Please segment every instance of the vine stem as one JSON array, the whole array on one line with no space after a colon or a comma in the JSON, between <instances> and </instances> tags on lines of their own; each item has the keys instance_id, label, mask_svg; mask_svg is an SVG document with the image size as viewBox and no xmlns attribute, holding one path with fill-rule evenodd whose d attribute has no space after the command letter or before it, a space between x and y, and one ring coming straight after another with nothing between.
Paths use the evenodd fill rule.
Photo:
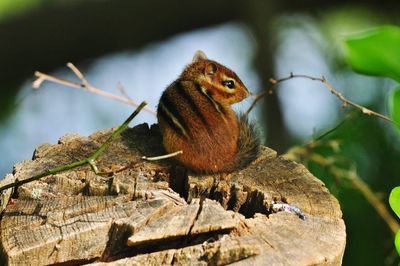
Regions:
<instances>
[{"instance_id":1,"label":"vine stem","mask_svg":"<svg viewBox=\"0 0 400 266\"><path fill-rule=\"evenodd\" d=\"M46 176L58 173L75 168L82 165L89 164L95 173L98 174L99 172L97 166L95 162L98 157L102 154L111 143L115 139L127 128L129 124L133 119L147 104L144 100L136 109L111 135L93 154L86 158L63 166L61 166L46 170L44 172L23 180L18 180L12 183L0 187L0 193L5 190L11 188L19 186L39 179Z\"/></svg>"}]
</instances>

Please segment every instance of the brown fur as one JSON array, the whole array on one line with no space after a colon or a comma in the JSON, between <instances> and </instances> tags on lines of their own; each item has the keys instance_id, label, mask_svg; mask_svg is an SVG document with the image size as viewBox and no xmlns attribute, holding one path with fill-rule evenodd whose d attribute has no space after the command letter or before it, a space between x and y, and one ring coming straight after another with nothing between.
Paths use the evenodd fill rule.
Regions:
<instances>
[{"instance_id":1,"label":"brown fur","mask_svg":"<svg viewBox=\"0 0 400 266\"><path fill-rule=\"evenodd\" d=\"M234 72L214 61L206 59L204 55L194 57L194 62L186 67L180 77L166 89L160 101L159 110L157 115L163 138L164 147L168 153L182 150L183 154L175 157L182 165L196 172L219 173L223 172L228 173L243 167L252 161L258 154L258 146L260 142L246 139L256 137L254 133L249 127L246 119L239 119L229 104L240 101L249 95L247 89ZM169 116L160 114L160 107L162 101L179 123L173 123ZM235 90L224 87L222 81L227 79L235 81ZM249 143L253 145L251 149L253 156L248 156L246 149ZM197 84L206 90L202 92ZM188 135L182 134L183 130Z\"/></svg>"}]
</instances>

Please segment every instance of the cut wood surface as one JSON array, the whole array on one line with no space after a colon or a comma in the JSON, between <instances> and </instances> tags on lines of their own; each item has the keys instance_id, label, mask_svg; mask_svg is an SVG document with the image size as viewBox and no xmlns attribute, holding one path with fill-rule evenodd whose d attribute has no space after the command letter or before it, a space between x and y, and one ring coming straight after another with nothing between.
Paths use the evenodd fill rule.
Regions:
<instances>
[{"instance_id":1,"label":"cut wood surface","mask_svg":"<svg viewBox=\"0 0 400 266\"><path fill-rule=\"evenodd\" d=\"M79 265L245 265L341 265L346 239L345 227L338 202L328 191L322 182L313 176L304 166L276 155L273 150L263 147L261 156L246 169L224 176L205 176L187 174L183 168L173 166L173 160L150 162L141 160L142 155L151 156L163 154L160 134L157 126L142 124L125 131L97 160L99 170L108 174L96 175L88 165L46 177L19 187L11 200L11 188L1 195L2 216L1 221L1 263L12 265L41 265L56 264ZM15 166L13 174L7 175L0 185L17 180L23 180L44 170L82 159L88 156L107 139L112 130L103 130L88 137L72 134L62 137L57 144L43 144L35 150L33 160L21 162ZM273 203L286 203L300 208L305 216L304 220L294 213L272 211Z\"/></svg>"}]
</instances>

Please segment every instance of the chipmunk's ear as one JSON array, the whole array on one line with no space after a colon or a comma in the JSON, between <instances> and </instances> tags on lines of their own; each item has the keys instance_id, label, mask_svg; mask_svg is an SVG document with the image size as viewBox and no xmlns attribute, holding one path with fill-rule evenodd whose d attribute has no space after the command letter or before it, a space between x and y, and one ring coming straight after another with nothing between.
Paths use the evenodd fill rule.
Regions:
<instances>
[{"instance_id":1,"label":"chipmunk's ear","mask_svg":"<svg viewBox=\"0 0 400 266\"><path fill-rule=\"evenodd\" d=\"M217 72L218 68L216 64L212 62L211 62L207 63L207 64L205 68L205 74L209 76L212 76Z\"/></svg>"},{"instance_id":2,"label":"chipmunk's ear","mask_svg":"<svg viewBox=\"0 0 400 266\"><path fill-rule=\"evenodd\" d=\"M198 62L202 60L207 60L207 56L206 55L203 51L200 50L196 51L196 52L192 60L192 63Z\"/></svg>"}]
</instances>

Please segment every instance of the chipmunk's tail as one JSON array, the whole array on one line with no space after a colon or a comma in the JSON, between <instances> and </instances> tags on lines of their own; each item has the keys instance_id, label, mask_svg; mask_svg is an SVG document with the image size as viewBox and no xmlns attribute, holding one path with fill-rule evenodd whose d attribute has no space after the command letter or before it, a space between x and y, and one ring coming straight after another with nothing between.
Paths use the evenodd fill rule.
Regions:
<instances>
[{"instance_id":1,"label":"chipmunk's tail","mask_svg":"<svg viewBox=\"0 0 400 266\"><path fill-rule=\"evenodd\" d=\"M241 169L247 166L259 156L260 152L260 137L259 132L256 125L253 121L249 122L248 116L242 113L237 115L239 124L239 132L238 147L238 151L235 164L237 169Z\"/></svg>"}]
</instances>

